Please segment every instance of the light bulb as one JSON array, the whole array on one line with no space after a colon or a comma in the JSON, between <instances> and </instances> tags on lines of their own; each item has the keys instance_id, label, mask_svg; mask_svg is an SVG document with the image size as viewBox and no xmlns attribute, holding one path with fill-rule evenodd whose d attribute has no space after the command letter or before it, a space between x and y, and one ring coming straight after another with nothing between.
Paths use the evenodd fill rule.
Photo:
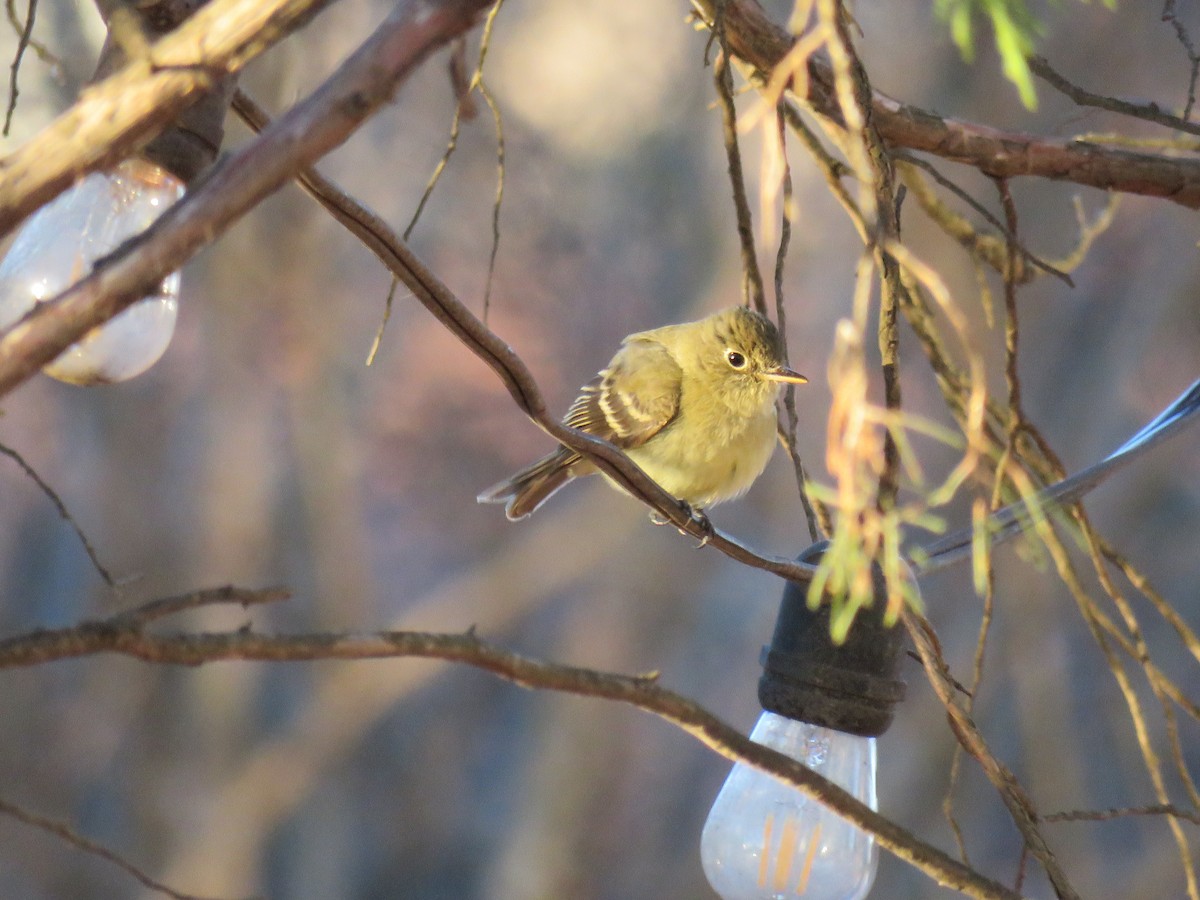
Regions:
<instances>
[{"instance_id":1,"label":"light bulb","mask_svg":"<svg viewBox=\"0 0 1200 900\"><path fill-rule=\"evenodd\" d=\"M713 804L701 837L701 859L707 880L723 900L780 900L797 897L806 900L861 900L872 887L879 853L874 838L804 793L759 770L739 763L734 767ZM796 759L848 791L872 809L876 809L876 756L875 737L859 737L764 711L750 735L751 739Z\"/></svg>"},{"instance_id":2,"label":"light bulb","mask_svg":"<svg viewBox=\"0 0 1200 900\"><path fill-rule=\"evenodd\" d=\"M0 331L15 323L37 304L55 296L90 273L94 262L143 231L184 193L183 182L159 166L140 158L131 158L106 173L92 173L32 216L17 236L0 266ZM123 381L142 373L163 355L172 337L177 311L180 279L178 271L165 278L155 293L133 304L107 322L93 329L43 369L51 377L77 384L93 384Z\"/></svg>"}]
</instances>

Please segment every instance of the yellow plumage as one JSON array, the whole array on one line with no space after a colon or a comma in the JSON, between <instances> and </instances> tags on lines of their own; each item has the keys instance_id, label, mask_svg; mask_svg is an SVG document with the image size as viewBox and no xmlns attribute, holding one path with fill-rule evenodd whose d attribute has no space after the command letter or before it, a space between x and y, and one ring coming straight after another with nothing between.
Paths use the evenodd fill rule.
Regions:
<instances>
[{"instance_id":1,"label":"yellow plumage","mask_svg":"<svg viewBox=\"0 0 1200 900\"><path fill-rule=\"evenodd\" d=\"M564 418L563 423L608 440L624 450L641 469L668 492L699 510L745 493L766 466L775 446L775 401L783 383L802 383L807 379L784 366L782 341L773 323L745 307L731 307L699 321L664 327L628 336L610 363L585 387ZM506 515L513 520L523 519L570 479L596 472L595 466L572 450L562 447L479 495L479 503L506 503Z\"/></svg>"}]
</instances>

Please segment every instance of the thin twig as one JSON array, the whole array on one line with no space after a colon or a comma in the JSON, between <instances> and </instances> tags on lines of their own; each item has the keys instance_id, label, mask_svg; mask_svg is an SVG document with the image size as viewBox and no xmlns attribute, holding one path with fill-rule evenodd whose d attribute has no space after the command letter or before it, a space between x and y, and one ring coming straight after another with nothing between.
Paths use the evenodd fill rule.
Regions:
<instances>
[{"instance_id":1,"label":"thin twig","mask_svg":"<svg viewBox=\"0 0 1200 900\"><path fill-rule=\"evenodd\" d=\"M794 199L792 175L786 152L786 122L781 104L776 111L776 122L782 155L783 167L780 235L775 264L774 279L775 311L780 333L786 335L786 310L784 301L783 286L786 259L791 237ZM824 538L807 488L808 478L797 444L798 413L796 409L794 387L789 385L784 393L782 402L787 423L779 422L779 430L783 445L792 462L799 495L809 531L810 538L814 543ZM785 352L785 362L789 361Z\"/></svg>"},{"instance_id":2,"label":"thin twig","mask_svg":"<svg viewBox=\"0 0 1200 900\"><path fill-rule=\"evenodd\" d=\"M24 53L29 46L36 17L37 0L28 0L27 12L25 20L19 34L18 44L13 61L10 67L10 81L9 100L6 111L3 132L5 138L9 135L13 116L15 112L19 94L18 81L18 76Z\"/></svg>"},{"instance_id":3,"label":"thin twig","mask_svg":"<svg viewBox=\"0 0 1200 900\"><path fill-rule=\"evenodd\" d=\"M368 352L365 363L368 367L372 366L382 343L384 333L391 316L395 296L400 283L399 279L393 276L385 302L384 312Z\"/></svg>"},{"instance_id":4,"label":"thin twig","mask_svg":"<svg viewBox=\"0 0 1200 900\"><path fill-rule=\"evenodd\" d=\"M898 152L894 155L897 160L919 168L927 173L941 186L952 193L969 206L1002 234L1008 244L1014 242L1022 257L1037 268L1059 279L1069 287L1074 287L1073 281L1068 273L1035 255L1018 240L1008 232L1004 224L980 202L952 180L946 177L928 161L908 153ZM1026 281L1026 278L1015 276L1017 281ZM1003 273L1002 267L994 266ZM918 199L922 200L922 195L918 193Z\"/></svg>"},{"instance_id":5,"label":"thin twig","mask_svg":"<svg viewBox=\"0 0 1200 900\"><path fill-rule=\"evenodd\" d=\"M104 860L118 867L150 890L160 893L175 900L212 900L201 896L181 892L153 879L140 868L108 848L81 835L65 823L35 814L0 798L0 813L29 826L42 830L59 838L81 851Z\"/></svg>"},{"instance_id":6,"label":"thin twig","mask_svg":"<svg viewBox=\"0 0 1200 900\"><path fill-rule=\"evenodd\" d=\"M737 130L737 117L729 52L725 44L722 15L719 11L714 32L720 47L714 63L714 79L722 113L723 134L736 217L743 274L743 302L765 315L767 311L763 280L758 263L753 230L751 210L746 191Z\"/></svg>"},{"instance_id":7,"label":"thin twig","mask_svg":"<svg viewBox=\"0 0 1200 900\"><path fill-rule=\"evenodd\" d=\"M402 234L402 240L408 241L425 208L456 150L463 120L473 118L475 114L474 106L469 103L470 92L477 88L482 88L482 69L490 42L491 31L503 0L495 0L486 17L476 66L466 84L461 86L462 93L456 96L456 103L446 147L428 180L414 212ZM493 107L498 136L498 153L501 167L498 193L502 191L503 177L503 139L497 110ZM498 216L498 201L494 215ZM488 95L483 91L486 100Z\"/></svg>"},{"instance_id":8,"label":"thin twig","mask_svg":"<svg viewBox=\"0 0 1200 900\"><path fill-rule=\"evenodd\" d=\"M982 683L986 650L994 614L995 588L994 571L989 553L985 568L986 579L983 585L983 604L972 666L971 687L963 691L965 698L964 706L967 716L974 716L976 699ZM952 831L963 863L971 864L963 832L954 811L954 794L957 787L965 749L961 742L955 742L946 790L942 805L943 814Z\"/></svg>"},{"instance_id":9,"label":"thin twig","mask_svg":"<svg viewBox=\"0 0 1200 900\"><path fill-rule=\"evenodd\" d=\"M505 140L502 117L498 104L484 80L484 66L491 43L495 22L504 0L496 0L483 25L477 64L471 83L476 86L492 114L496 140L497 169L495 194L492 211L492 238L483 299L482 320L485 324L489 321L490 304L495 268L500 240L500 216L505 184Z\"/></svg>"},{"instance_id":10,"label":"thin twig","mask_svg":"<svg viewBox=\"0 0 1200 900\"><path fill-rule=\"evenodd\" d=\"M1168 112L1154 102L1140 103L1096 94L1072 83L1054 69L1044 57L1032 56L1028 59L1031 71L1061 93L1079 105L1117 113L1168 127L1178 131L1200 135L1200 124L1187 121L1194 98L1196 71L1194 67L1188 94L1188 100L1183 118ZM1196 61L1189 49L1189 56L1195 65Z\"/></svg>"},{"instance_id":11,"label":"thin twig","mask_svg":"<svg viewBox=\"0 0 1200 900\"><path fill-rule=\"evenodd\" d=\"M37 55L40 60L48 65L54 73L61 74L63 66L62 60L43 43L30 37L28 43L28 49L32 49ZM5 0L5 11L7 19L16 34L20 35L26 26L17 14L15 7L15 0Z\"/></svg>"},{"instance_id":12,"label":"thin twig","mask_svg":"<svg viewBox=\"0 0 1200 900\"><path fill-rule=\"evenodd\" d=\"M492 115L496 137L497 159L497 180L492 212L492 239L483 297L482 321L487 322L500 236L499 224L505 177L505 144L502 118L498 105L483 79L483 70L495 22L504 0L495 0L485 20L475 69L457 99L446 148L429 179L413 214L402 235L403 241L408 241L430 198L456 149L463 119L474 117L474 108L469 102L471 91L478 89ZM377 338L377 342L383 331L382 323Z\"/></svg>"},{"instance_id":13,"label":"thin twig","mask_svg":"<svg viewBox=\"0 0 1200 900\"><path fill-rule=\"evenodd\" d=\"M548 413L542 393L522 359L501 339L488 329L434 273L424 266L388 224L312 168L295 173L300 184L413 292L414 297L499 376L521 410L540 428L555 439L590 458L630 494L650 506L675 527L736 560L790 580L808 583L816 567L783 557L760 554L710 524L697 521L688 509L645 475L623 452L608 442L566 426ZM267 115L246 96L235 97L235 110L254 108L254 117L262 123ZM151 232L162 226L156 223Z\"/></svg>"},{"instance_id":14,"label":"thin twig","mask_svg":"<svg viewBox=\"0 0 1200 900\"><path fill-rule=\"evenodd\" d=\"M1173 26L1177 39L1186 52L1190 65L1190 72L1185 105L1182 118L1189 119L1195 102L1197 81L1200 76L1200 56L1197 52L1188 32L1175 10L1175 0L1165 0L1162 18Z\"/></svg>"},{"instance_id":15,"label":"thin twig","mask_svg":"<svg viewBox=\"0 0 1200 900\"><path fill-rule=\"evenodd\" d=\"M1200 815L1197 811L1184 809L1171 804L1152 804L1139 807L1117 807L1100 810L1083 810L1065 811L1042 815L1042 821L1049 822L1104 821L1129 816L1168 816L1188 821L1194 824L1200 825Z\"/></svg>"},{"instance_id":16,"label":"thin twig","mask_svg":"<svg viewBox=\"0 0 1200 900\"><path fill-rule=\"evenodd\" d=\"M489 254L483 299L481 319L485 324L489 321L490 304L493 287L495 269L500 241L500 216L505 184L505 142L501 112L493 95L486 85L480 71L479 90L492 114L496 136L497 167L496 186L492 211L492 240ZM499 1L495 8L499 9Z\"/></svg>"},{"instance_id":17,"label":"thin twig","mask_svg":"<svg viewBox=\"0 0 1200 900\"><path fill-rule=\"evenodd\" d=\"M200 607L216 605L238 605L246 609L255 606L285 601L292 596L291 591L283 587L272 587L260 589L247 589L229 585L220 587L203 589L179 595L153 600L131 609L112 616L109 621L125 626L142 627L156 620Z\"/></svg>"},{"instance_id":18,"label":"thin twig","mask_svg":"<svg viewBox=\"0 0 1200 900\"><path fill-rule=\"evenodd\" d=\"M109 571L100 561L97 552L58 494L37 472L24 458L20 453L4 444L0 444L0 453L12 459L37 486L52 503L62 519L67 522L76 534L95 570L109 587L115 587L115 582Z\"/></svg>"},{"instance_id":19,"label":"thin twig","mask_svg":"<svg viewBox=\"0 0 1200 900\"><path fill-rule=\"evenodd\" d=\"M1016 442L1017 436L1024 426L1025 417L1022 407L1020 382L1018 368L1018 352L1020 331L1016 297L1017 283L1014 277L1016 259L1019 252L1018 220L1016 206L1007 179L994 179L1005 216L1004 232L1007 237L1007 262L1004 268L1005 334L1005 380L1008 393L1009 420L1006 452ZM993 502L993 508L1000 504Z\"/></svg>"}]
</instances>

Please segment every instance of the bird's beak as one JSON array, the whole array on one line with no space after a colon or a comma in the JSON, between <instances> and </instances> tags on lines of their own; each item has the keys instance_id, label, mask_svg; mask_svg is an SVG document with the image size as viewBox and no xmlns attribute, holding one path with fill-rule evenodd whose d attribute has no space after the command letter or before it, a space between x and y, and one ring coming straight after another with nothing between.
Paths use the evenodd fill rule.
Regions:
<instances>
[{"instance_id":1,"label":"bird's beak","mask_svg":"<svg viewBox=\"0 0 1200 900\"><path fill-rule=\"evenodd\" d=\"M767 380L781 383L800 384L807 383L808 379L803 375L785 366L780 365L762 372L762 377Z\"/></svg>"}]
</instances>

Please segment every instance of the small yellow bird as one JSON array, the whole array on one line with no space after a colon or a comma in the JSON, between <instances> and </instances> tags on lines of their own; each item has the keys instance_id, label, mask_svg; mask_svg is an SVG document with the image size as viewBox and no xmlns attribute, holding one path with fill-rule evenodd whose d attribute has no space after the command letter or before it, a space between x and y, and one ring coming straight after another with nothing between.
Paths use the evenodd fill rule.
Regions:
<instances>
[{"instance_id":1,"label":"small yellow bird","mask_svg":"<svg viewBox=\"0 0 1200 900\"><path fill-rule=\"evenodd\" d=\"M756 312L741 306L728 308L698 321L663 327L627 336L608 366L583 388L563 419L564 424L605 439L622 449L645 473L668 492L698 510L743 494L765 469L776 443L775 403L783 383L805 383L808 379L784 365L783 342L774 324ZM478 503L505 503L508 520L524 519L571 479L597 472L597 467L573 450L562 447L478 495Z\"/></svg>"}]
</instances>

